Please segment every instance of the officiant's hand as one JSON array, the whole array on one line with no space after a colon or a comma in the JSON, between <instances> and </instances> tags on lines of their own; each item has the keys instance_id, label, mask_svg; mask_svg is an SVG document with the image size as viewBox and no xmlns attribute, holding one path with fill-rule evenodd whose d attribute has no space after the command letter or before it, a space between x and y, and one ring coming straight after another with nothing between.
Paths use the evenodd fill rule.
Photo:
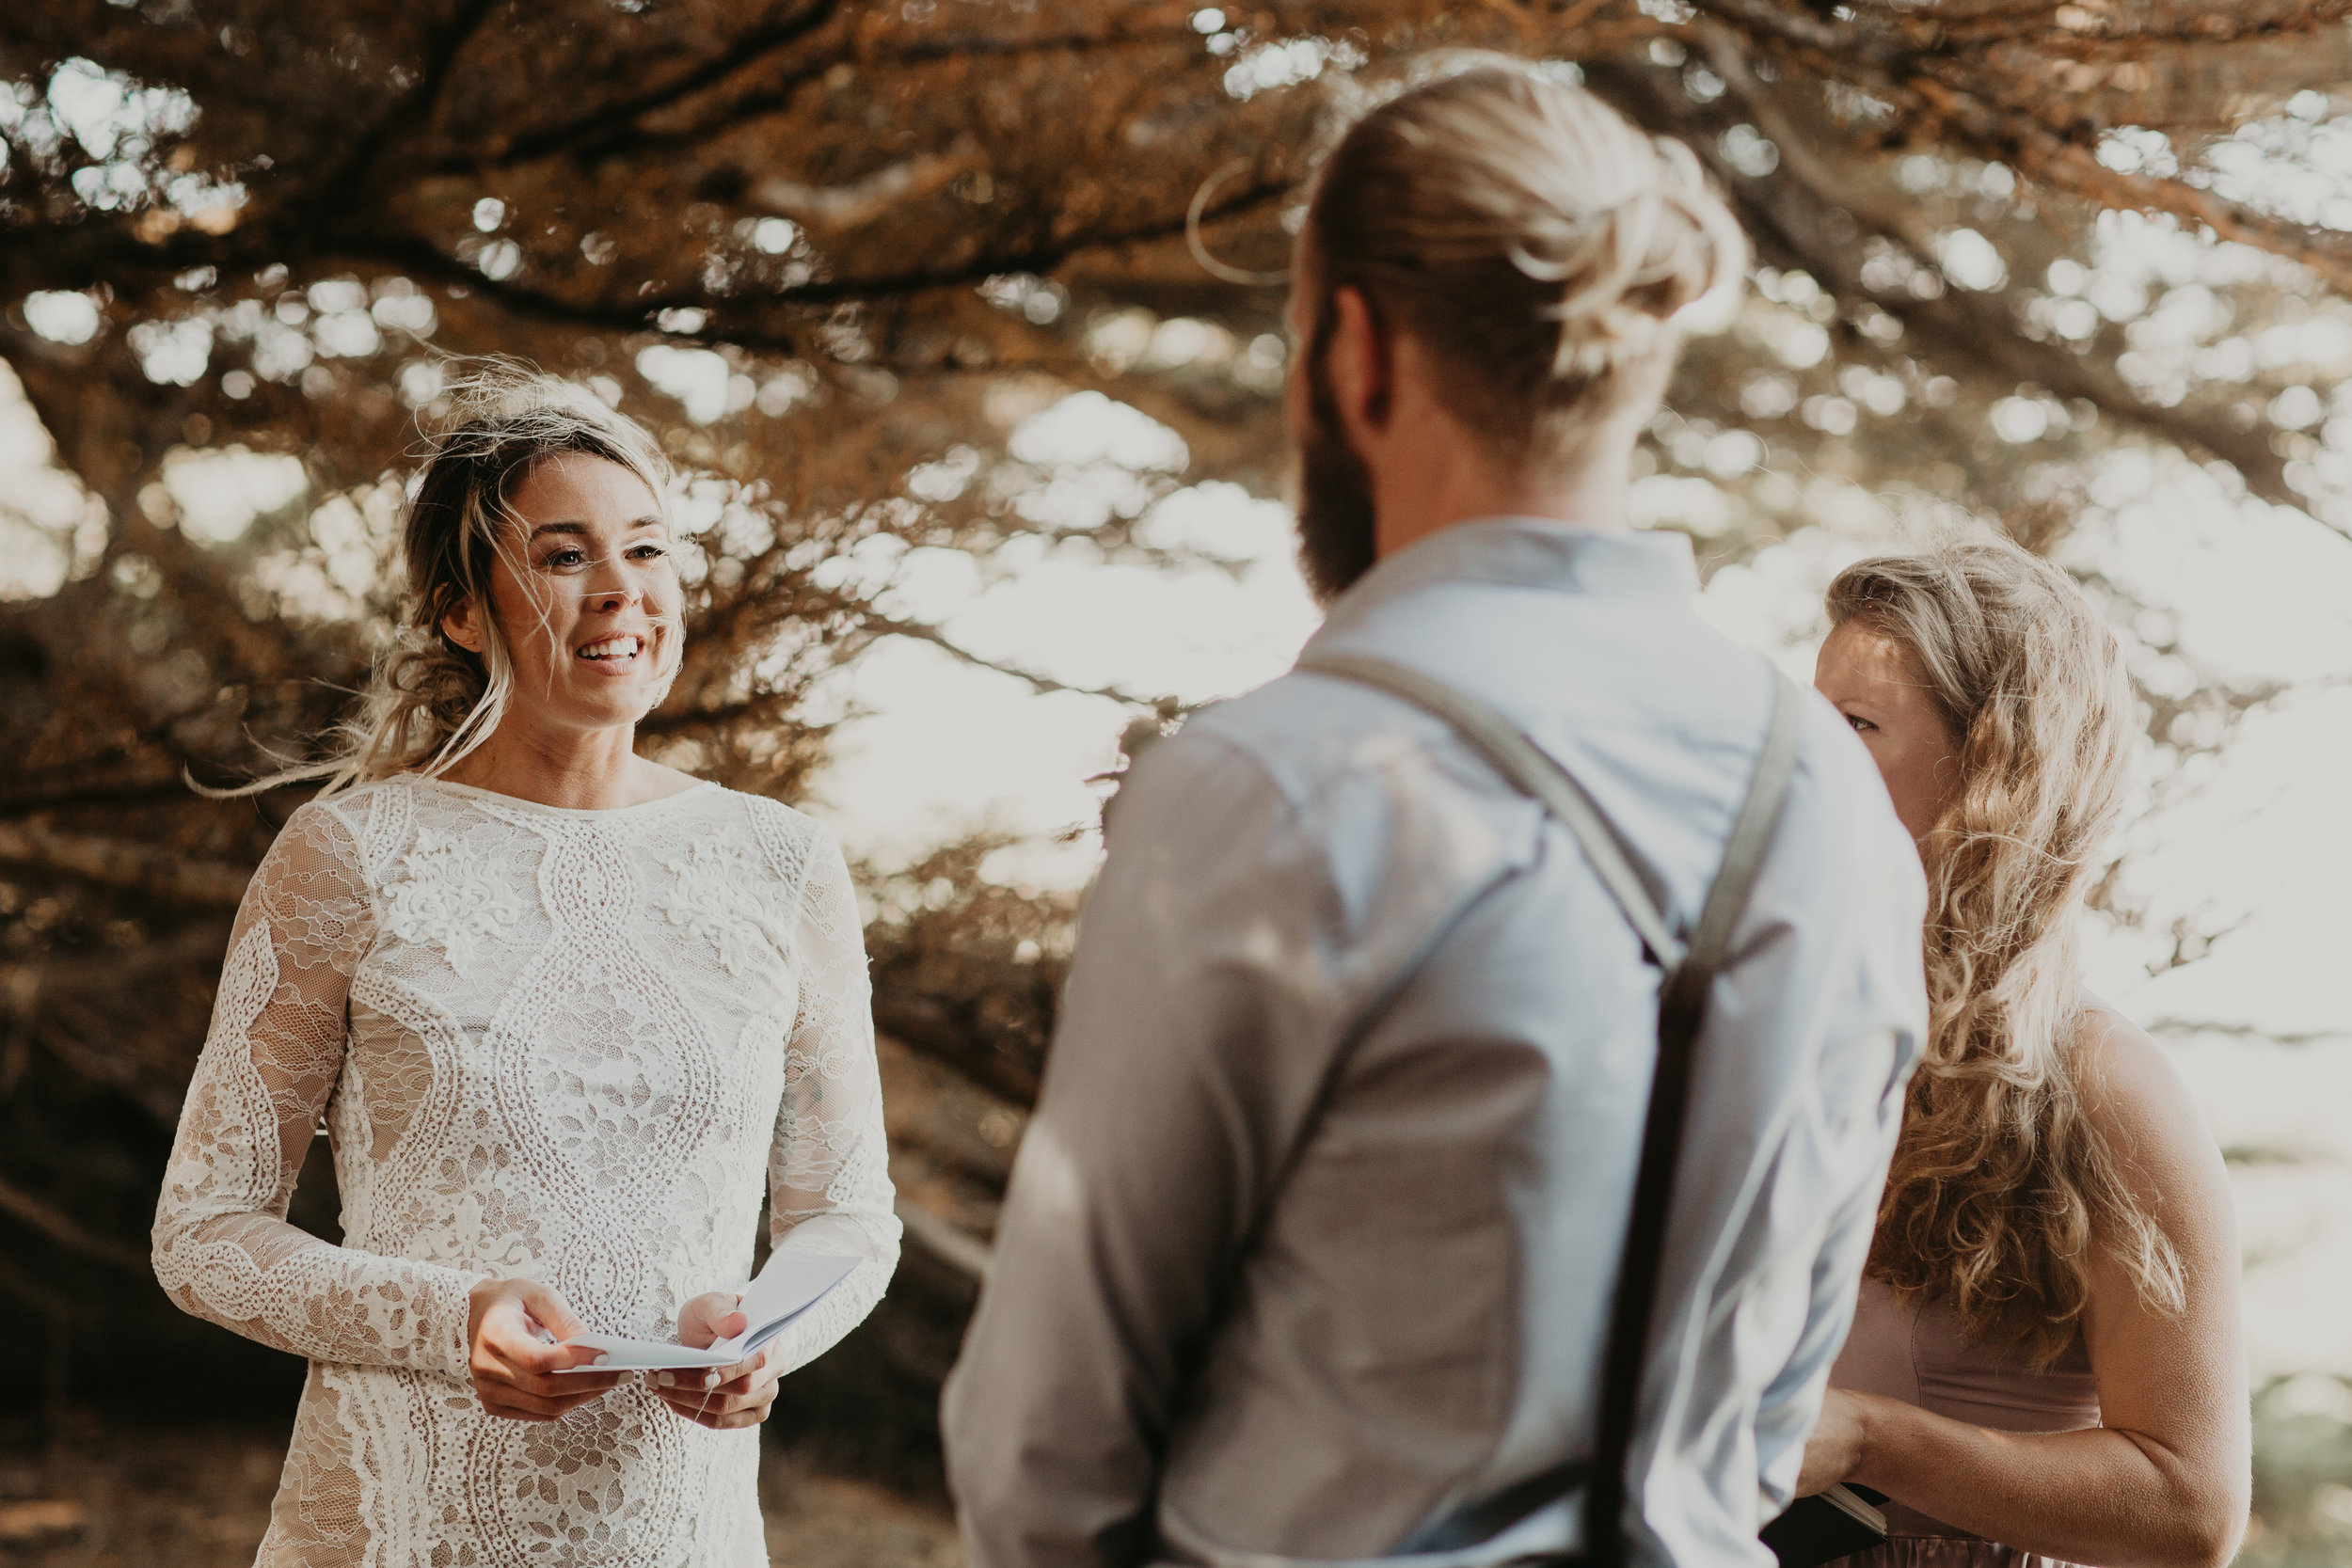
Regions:
<instances>
[{"instance_id":1,"label":"officiant's hand","mask_svg":"<svg viewBox=\"0 0 2352 1568\"><path fill-rule=\"evenodd\" d=\"M1868 1447L1867 1397L1833 1387L1826 1389L1820 1413L1807 1442L1794 1496L1809 1497L1854 1477L1864 1465Z\"/></svg>"},{"instance_id":2,"label":"officiant's hand","mask_svg":"<svg viewBox=\"0 0 2352 1568\"><path fill-rule=\"evenodd\" d=\"M685 1370L651 1373L648 1380L654 1391L679 1415L715 1431L750 1426L765 1421L774 1402L780 1372L769 1370L767 1350L746 1361L711 1370ZM704 1349L717 1340L742 1333L749 1322L738 1308L740 1297L735 1292L708 1292L690 1300L679 1309L679 1343Z\"/></svg>"},{"instance_id":3,"label":"officiant's hand","mask_svg":"<svg viewBox=\"0 0 2352 1568\"><path fill-rule=\"evenodd\" d=\"M600 1353L548 1341L541 1330L560 1340L587 1331L558 1291L539 1282L524 1279L492 1279L476 1286L470 1293L469 1324L469 1368L477 1395L488 1415L534 1422L553 1420L611 1390L625 1375L617 1371L552 1375L563 1368L592 1365Z\"/></svg>"}]
</instances>

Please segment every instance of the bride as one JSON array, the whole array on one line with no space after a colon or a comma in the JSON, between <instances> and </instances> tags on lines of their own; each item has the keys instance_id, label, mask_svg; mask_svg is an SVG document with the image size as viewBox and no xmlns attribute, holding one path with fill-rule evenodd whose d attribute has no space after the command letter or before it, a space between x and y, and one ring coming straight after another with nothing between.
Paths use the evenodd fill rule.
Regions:
<instances>
[{"instance_id":1,"label":"bride","mask_svg":"<svg viewBox=\"0 0 2352 1568\"><path fill-rule=\"evenodd\" d=\"M721 788L633 754L634 725L664 694L683 653L663 459L644 431L570 384L501 367L459 389L457 418L433 448L405 524L409 624L317 798L293 814L245 895L160 1201L153 1239L156 1275L184 1309L310 1361L262 1564L766 1564L756 1496L757 1432L782 1377L839 1341L880 1299L898 1257L858 911L841 851L822 827L778 802ZM558 1342L590 1330L704 1346L737 1332L763 1195L775 1252L856 1257L850 1276L755 1358L711 1374L569 1371L597 1357ZM346 1238L334 1246L284 1222L294 1179L321 1119L332 1142Z\"/></svg>"}]
</instances>

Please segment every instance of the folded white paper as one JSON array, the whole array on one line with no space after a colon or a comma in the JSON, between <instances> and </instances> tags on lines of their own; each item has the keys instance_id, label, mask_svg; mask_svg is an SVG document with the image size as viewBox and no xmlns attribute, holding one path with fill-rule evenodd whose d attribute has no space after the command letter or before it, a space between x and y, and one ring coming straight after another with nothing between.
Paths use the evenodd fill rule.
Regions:
<instances>
[{"instance_id":1,"label":"folded white paper","mask_svg":"<svg viewBox=\"0 0 2352 1568\"><path fill-rule=\"evenodd\" d=\"M671 1343L636 1339L615 1335L587 1333L561 1342L568 1347L588 1348L602 1352L598 1364L558 1369L556 1374L636 1370L713 1369L730 1365L743 1357Z\"/></svg>"},{"instance_id":2,"label":"folded white paper","mask_svg":"<svg viewBox=\"0 0 2352 1568\"><path fill-rule=\"evenodd\" d=\"M846 1277L861 1259L784 1251L773 1256L758 1278L744 1290L739 1308L749 1319L746 1331L705 1349L597 1333L581 1334L562 1342L568 1346L590 1348L602 1352L601 1365L563 1369L569 1372L721 1368L739 1363L755 1355Z\"/></svg>"}]
</instances>

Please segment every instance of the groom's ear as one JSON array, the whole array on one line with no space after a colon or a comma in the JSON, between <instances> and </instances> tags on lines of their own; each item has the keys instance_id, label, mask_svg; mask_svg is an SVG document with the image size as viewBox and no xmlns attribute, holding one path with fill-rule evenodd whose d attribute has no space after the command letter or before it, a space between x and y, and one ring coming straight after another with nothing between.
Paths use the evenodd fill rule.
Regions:
<instances>
[{"instance_id":1,"label":"groom's ear","mask_svg":"<svg viewBox=\"0 0 2352 1568\"><path fill-rule=\"evenodd\" d=\"M1385 428L1391 408L1394 369L1393 345L1363 292L1351 285L1335 290L1330 304L1332 325L1326 350L1326 373L1343 429L1359 448L1364 437Z\"/></svg>"}]
</instances>

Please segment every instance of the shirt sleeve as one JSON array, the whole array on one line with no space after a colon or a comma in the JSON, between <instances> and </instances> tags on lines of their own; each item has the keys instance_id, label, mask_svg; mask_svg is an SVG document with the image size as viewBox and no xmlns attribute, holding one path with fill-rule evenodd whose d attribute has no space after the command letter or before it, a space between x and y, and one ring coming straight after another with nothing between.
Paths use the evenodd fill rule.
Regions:
<instances>
[{"instance_id":1,"label":"shirt sleeve","mask_svg":"<svg viewBox=\"0 0 2352 1568\"><path fill-rule=\"evenodd\" d=\"M1815 1261L1806 1320L1796 1349L1786 1367L1760 1395L1755 1429L1762 1519L1774 1518L1788 1506L1802 1467L1804 1447L1820 1412L1829 1372L1847 1338L1874 1227L1886 1161L1875 1164L1876 1180L1849 1191L1832 1218L1821 1249Z\"/></svg>"},{"instance_id":2,"label":"shirt sleeve","mask_svg":"<svg viewBox=\"0 0 2352 1568\"><path fill-rule=\"evenodd\" d=\"M1879 1201L1900 1127L1907 1085L1926 1045L1920 945L1913 936L1924 916L1924 886L1909 844L1887 812L1884 818L1872 863L1883 868L1883 883L1855 903L1855 909L1896 912L1897 918L1851 928L1848 982L1820 1028L1819 1055L1810 1082L1817 1098L1831 1085L1848 1085L1848 1104L1817 1104L1802 1123L1815 1131L1801 1157L1817 1162L1822 1174L1805 1185L1820 1192L1827 1210L1821 1244L1814 1259L1806 1318L1786 1367L1762 1391L1755 1429L1762 1517L1775 1517L1789 1503L1832 1367L1846 1340L1877 1221Z\"/></svg>"},{"instance_id":3,"label":"shirt sleeve","mask_svg":"<svg viewBox=\"0 0 2352 1568\"><path fill-rule=\"evenodd\" d=\"M1181 1378L1203 1344L1216 1294L1308 1113L1339 1031L1331 961L1332 894L1325 862L1269 778L1244 754L1211 737L1184 735L1152 749L1117 800L1107 864L1088 904L1042 1089L1012 1176L986 1288L942 1404L946 1455L971 1568L1071 1568L1136 1562L1150 1540L1148 1512Z\"/></svg>"},{"instance_id":4,"label":"shirt sleeve","mask_svg":"<svg viewBox=\"0 0 2352 1568\"><path fill-rule=\"evenodd\" d=\"M351 974L373 939L374 925L359 855L349 831L332 812L311 804L294 813L251 880L235 921L207 1038L185 1100L152 1230L153 1264L160 1284L183 1309L270 1346L320 1361L400 1367L461 1379L468 1377L469 1294L484 1275L334 1245L285 1222L299 1169L343 1066Z\"/></svg>"},{"instance_id":5,"label":"shirt sleeve","mask_svg":"<svg viewBox=\"0 0 2352 1568\"><path fill-rule=\"evenodd\" d=\"M787 1373L817 1358L853 1330L883 1296L898 1259L901 1229L889 1174L866 955L853 886L838 843L821 829L811 851L796 930L800 972L800 1003L787 1049L785 1088L770 1158L771 1262L792 1252L860 1259L852 1272L776 1338L768 1355Z\"/></svg>"}]
</instances>

